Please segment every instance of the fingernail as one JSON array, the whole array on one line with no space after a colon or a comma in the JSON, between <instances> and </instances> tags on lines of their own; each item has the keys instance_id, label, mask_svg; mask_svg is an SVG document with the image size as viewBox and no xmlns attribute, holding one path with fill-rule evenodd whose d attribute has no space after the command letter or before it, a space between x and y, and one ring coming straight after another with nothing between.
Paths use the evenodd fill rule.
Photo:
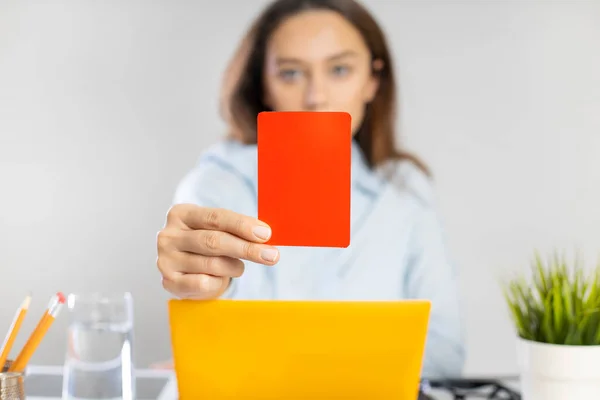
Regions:
<instances>
[{"instance_id":1,"label":"fingernail","mask_svg":"<svg viewBox=\"0 0 600 400\"><path fill-rule=\"evenodd\" d=\"M276 260L278 255L278 251L274 249L265 249L261 251L261 258L266 261L270 262L274 262Z\"/></svg>"},{"instance_id":2,"label":"fingernail","mask_svg":"<svg viewBox=\"0 0 600 400\"><path fill-rule=\"evenodd\" d=\"M263 226L256 226L253 230L254 235L258 238L262 240L268 240L271 235L271 231L269 227Z\"/></svg>"}]
</instances>

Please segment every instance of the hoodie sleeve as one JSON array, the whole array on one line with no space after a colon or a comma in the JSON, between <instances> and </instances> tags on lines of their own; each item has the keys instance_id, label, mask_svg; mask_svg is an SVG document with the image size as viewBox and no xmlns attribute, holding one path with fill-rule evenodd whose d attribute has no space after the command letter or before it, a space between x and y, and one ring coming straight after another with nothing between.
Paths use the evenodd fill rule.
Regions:
<instances>
[{"instance_id":1,"label":"hoodie sleeve","mask_svg":"<svg viewBox=\"0 0 600 400\"><path fill-rule=\"evenodd\" d=\"M420 205L415 217L415 224L413 228L405 282L405 291L410 298L430 299L432 305L422 375L426 378L456 377L461 375L466 356L464 330L457 269L447 247L443 225L438 214L433 186L429 178L412 164L404 163L397 168L396 182L401 185L417 199Z\"/></svg>"}]
</instances>

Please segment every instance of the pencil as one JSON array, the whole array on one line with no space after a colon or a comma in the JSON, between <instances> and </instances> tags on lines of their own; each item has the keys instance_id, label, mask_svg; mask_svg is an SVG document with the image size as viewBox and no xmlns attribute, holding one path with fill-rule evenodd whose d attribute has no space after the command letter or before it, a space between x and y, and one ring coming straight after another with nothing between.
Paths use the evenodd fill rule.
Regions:
<instances>
[{"instance_id":1,"label":"pencil","mask_svg":"<svg viewBox=\"0 0 600 400\"><path fill-rule=\"evenodd\" d=\"M7 360L15 340L21 327L23 321L27 313L31 301L31 297L29 294L24 300L19 308L18 308L2 346L0 354L0 370L3 370L5 364Z\"/></svg>"},{"instance_id":2,"label":"pencil","mask_svg":"<svg viewBox=\"0 0 600 400\"><path fill-rule=\"evenodd\" d=\"M12 364L9 369L9 372L23 372L25 369L30 359L43 339L50 326L51 326L62 307L65 302L65 296L60 292L52 297L48 307L38 324L28 339L25 345Z\"/></svg>"}]
</instances>

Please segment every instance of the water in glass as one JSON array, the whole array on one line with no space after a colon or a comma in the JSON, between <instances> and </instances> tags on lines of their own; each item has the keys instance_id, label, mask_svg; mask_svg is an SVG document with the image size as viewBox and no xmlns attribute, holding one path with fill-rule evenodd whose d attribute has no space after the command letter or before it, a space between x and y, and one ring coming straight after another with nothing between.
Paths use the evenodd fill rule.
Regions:
<instances>
[{"instance_id":1,"label":"water in glass","mask_svg":"<svg viewBox=\"0 0 600 400\"><path fill-rule=\"evenodd\" d=\"M133 330L132 301L129 293L120 296L96 295L69 295L68 303L71 316L71 321L68 332L68 347L64 373L63 392L63 400L135 400L135 389L133 359Z\"/></svg>"}]
</instances>

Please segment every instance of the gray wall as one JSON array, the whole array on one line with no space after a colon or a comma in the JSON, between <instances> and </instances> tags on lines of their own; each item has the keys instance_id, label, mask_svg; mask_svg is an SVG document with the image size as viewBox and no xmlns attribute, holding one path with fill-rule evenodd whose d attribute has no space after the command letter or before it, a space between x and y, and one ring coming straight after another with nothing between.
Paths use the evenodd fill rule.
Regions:
<instances>
[{"instance_id":1,"label":"gray wall","mask_svg":"<svg viewBox=\"0 0 600 400\"><path fill-rule=\"evenodd\" d=\"M217 112L217 92L221 71L250 19L266 1L4 1L0 3L0 253L1 283L0 326L7 329L15 309L30 289L35 299L23 332L31 330L53 291L132 291L136 300L137 360L141 366L170 356L166 301L155 265L155 235L162 225L175 186L203 149L220 138L223 128ZM600 1L412 1L366 0L384 26L395 52L401 84L401 125L406 144L423 156L432 166L453 253L461 271L462 299L466 305L469 348L468 373L511 373L516 367L512 332L496 280L502 273L525 266L533 248L582 248L592 262L599 252L600 206ZM54 364L63 362L65 317L59 319L35 356L34 363Z\"/></svg>"}]
</instances>

